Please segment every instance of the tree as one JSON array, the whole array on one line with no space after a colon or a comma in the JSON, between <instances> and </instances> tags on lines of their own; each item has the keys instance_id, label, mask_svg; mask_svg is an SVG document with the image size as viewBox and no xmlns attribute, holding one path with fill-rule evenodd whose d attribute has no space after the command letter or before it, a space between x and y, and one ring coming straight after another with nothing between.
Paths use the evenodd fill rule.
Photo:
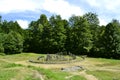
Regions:
<instances>
[{"instance_id":1,"label":"tree","mask_svg":"<svg viewBox=\"0 0 120 80\"><path fill-rule=\"evenodd\" d=\"M32 40L31 42L32 36L32 31L31 33L30 29L25 29L24 32L24 36L23 49L24 52L28 52L32 51L31 48L31 44Z\"/></svg>"},{"instance_id":2,"label":"tree","mask_svg":"<svg viewBox=\"0 0 120 80\"><path fill-rule=\"evenodd\" d=\"M7 22L9 21L3 21L2 28L1 26L2 29L3 34L4 33L8 33L7 34L12 31L16 32L22 35L23 35L23 30L17 22L18 21L12 22L14 21Z\"/></svg>"},{"instance_id":3,"label":"tree","mask_svg":"<svg viewBox=\"0 0 120 80\"><path fill-rule=\"evenodd\" d=\"M42 37L41 35L42 42L41 40L42 47L41 45L42 49L42 53L51 53L52 51L52 39L53 41L52 37L53 31L52 33L53 28L52 27L49 23L49 21L48 21L46 16L45 15L41 15L40 20L40 22L43 26L44 24L43 28Z\"/></svg>"},{"instance_id":4,"label":"tree","mask_svg":"<svg viewBox=\"0 0 120 80\"><path fill-rule=\"evenodd\" d=\"M12 54L21 53L23 49L23 38L19 33L11 31L11 32L6 35L4 45L4 52L7 54Z\"/></svg>"},{"instance_id":5,"label":"tree","mask_svg":"<svg viewBox=\"0 0 120 80\"><path fill-rule=\"evenodd\" d=\"M43 30L43 25L39 23L36 21L32 21L29 26L29 30L28 28L29 32L28 30L29 34L29 39L30 37L29 42L29 51L33 52L40 53L42 49L41 50L42 46L42 43L41 45L42 39L41 38Z\"/></svg>"},{"instance_id":6,"label":"tree","mask_svg":"<svg viewBox=\"0 0 120 80\"><path fill-rule=\"evenodd\" d=\"M69 26L69 22L67 20L63 20L63 22L66 33L65 32L66 38L64 47L66 52L69 53L71 49L71 43L70 45L71 37L71 32L72 28Z\"/></svg>"},{"instance_id":7,"label":"tree","mask_svg":"<svg viewBox=\"0 0 120 80\"><path fill-rule=\"evenodd\" d=\"M87 13L82 16L87 20L90 25L92 25L94 26L92 27L96 27L94 25L96 25L100 24L99 23L98 15L95 13L89 12Z\"/></svg>"},{"instance_id":8,"label":"tree","mask_svg":"<svg viewBox=\"0 0 120 80\"><path fill-rule=\"evenodd\" d=\"M47 26L48 25L48 21L46 15L45 14L41 14L39 19L37 20L38 24L42 24L43 26Z\"/></svg>"},{"instance_id":9,"label":"tree","mask_svg":"<svg viewBox=\"0 0 120 80\"><path fill-rule=\"evenodd\" d=\"M83 15L83 17L88 21L92 35L92 40L93 44L92 42L93 46L91 50L91 54L89 55L93 55L93 53L95 53L95 55L98 50L98 46L97 48L98 44L98 42L99 36L98 38L100 29L99 26L99 20L97 15L98 14L89 12Z\"/></svg>"},{"instance_id":10,"label":"tree","mask_svg":"<svg viewBox=\"0 0 120 80\"><path fill-rule=\"evenodd\" d=\"M72 28L73 26L72 32L72 36L71 43L69 44L73 44L71 46L72 49L70 50L74 51L75 54L84 54L89 52L89 51L92 47L92 40L91 42L92 37L89 25L86 19L80 16L72 16L70 19L70 23L72 23Z\"/></svg>"},{"instance_id":11,"label":"tree","mask_svg":"<svg viewBox=\"0 0 120 80\"><path fill-rule=\"evenodd\" d=\"M2 33L0 33L0 52L3 53L4 53L4 45L3 47L5 40L5 38L6 34Z\"/></svg>"},{"instance_id":12,"label":"tree","mask_svg":"<svg viewBox=\"0 0 120 80\"><path fill-rule=\"evenodd\" d=\"M53 39L52 42L52 47L54 52L60 52L65 50L64 46L65 44L66 37L65 33L66 33L64 26L63 20L62 20L60 15L55 15L57 16L51 16L50 20L50 24L53 28L52 32L53 30L52 39Z\"/></svg>"},{"instance_id":13,"label":"tree","mask_svg":"<svg viewBox=\"0 0 120 80\"><path fill-rule=\"evenodd\" d=\"M114 20L108 24L105 28L105 31L103 35L103 42L102 43L104 52L104 56L109 58L113 57L111 58L118 58L119 57L120 58L118 55L119 53L120 55L120 23L116 20Z\"/></svg>"},{"instance_id":14,"label":"tree","mask_svg":"<svg viewBox=\"0 0 120 80\"><path fill-rule=\"evenodd\" d=\"M2 20L2 16L0 16L0 23Z\"/></svg>"}]
</instances>

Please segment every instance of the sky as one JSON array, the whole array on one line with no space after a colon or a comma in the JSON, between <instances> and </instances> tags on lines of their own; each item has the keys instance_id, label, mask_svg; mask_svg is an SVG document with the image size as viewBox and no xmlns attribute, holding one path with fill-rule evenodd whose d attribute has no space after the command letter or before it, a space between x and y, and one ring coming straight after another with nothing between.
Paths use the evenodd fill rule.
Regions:
<instances>
[{"instance_id":1,"label":"sky","mask_svg":"<svg viewBox=\"0 0 120 80\"><path fill-rule=\"evenodd\" d=\"M73 14L79 16L81 16L85 14L85 13L92 12L97 14L100 22L100 25L105 25L111 21L113 19L115 19L120 20L120 0L0 0L0 15L1 15L3 20L6 20L11 21L9 20L17 21L22 28L24 29L28 28L28 24L32 21L38 20L41 14L45 14L48 18L52 15L61 15L62 18L68 20Z\"/></svg>"}]
</instances>

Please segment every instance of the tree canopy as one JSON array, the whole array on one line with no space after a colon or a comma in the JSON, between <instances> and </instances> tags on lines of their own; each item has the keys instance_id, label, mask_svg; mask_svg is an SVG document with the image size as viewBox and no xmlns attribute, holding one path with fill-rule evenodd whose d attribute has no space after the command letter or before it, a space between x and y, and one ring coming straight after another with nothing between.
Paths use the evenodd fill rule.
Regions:
<instances>
[{"instance_id":1,"label":"tree canopy","mask_svg":"<svg viewBox=\"0 0 120 80\"><path fill-rule=\"evenodd\" d=\"M113 58L120 59L120 25L119 21L115 19L106 25L100 26L99 23L99 19L97 14L89 12L90 13L87 13L82 16L77 16L73 15L68 19L70 20L62 19L60 15L52 15L49 19L45 14L41 14L39 18L35 21L31 21L28 28L26 29L22 29L20 25L16 22L18 21L10 21L2 20L2 16L0 16L0 52L7 54L14 54L23 52L30 52L41 53L48 54L46 53L54 54L58 52L64 52L68 53L70 52L77 55L83 55L83 54L94 57L98 57Z\"/></svg>"}]
</instances>

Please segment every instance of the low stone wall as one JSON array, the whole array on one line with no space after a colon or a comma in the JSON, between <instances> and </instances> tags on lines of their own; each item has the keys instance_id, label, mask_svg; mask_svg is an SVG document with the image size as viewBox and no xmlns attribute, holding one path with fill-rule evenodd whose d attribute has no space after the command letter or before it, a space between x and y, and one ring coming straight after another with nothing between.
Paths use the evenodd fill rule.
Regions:
<instances>
[{"instance_id":1,"label":"low stone wall","mask_svg":"<svg viewBox=\"0 0 120 80\"><path fill-rule=\"evenodd\" d=\"M29 60L29 62L34 63L47 64L65 64L70 63L79 62L85 60L86 56L85 56L78 57L82 59L77 59L77 57L75 55L71 54L65 56L60 54L48 54L45 56L40 56L35 60Z\"/></svg>"}]
</instances>

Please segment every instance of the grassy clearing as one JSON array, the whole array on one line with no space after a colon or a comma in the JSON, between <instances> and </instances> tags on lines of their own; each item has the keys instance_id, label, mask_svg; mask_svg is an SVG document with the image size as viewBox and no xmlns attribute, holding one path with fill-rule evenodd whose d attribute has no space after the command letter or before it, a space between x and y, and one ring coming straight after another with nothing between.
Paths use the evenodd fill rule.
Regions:
<instances>
[{"instance_id":1,"label":"grassy clearing","mask_svg":"<svg viewBox=\"0 0 120 80\"><path fill-rule=\"evenodd\" d=\"M10 79L19 80L40 80L40 78L38 77L36 77L36 73L33 71L37 71L39 72L38 76L40 74L44 76L44 80L69 80L67 79L66 78L66 77L71 75L71 74L67 72L63 72L57 69L53 70L54 69L50 70L52 69L46 69L38 67L32 66L25 66L21 64L15 64L15 62L20 61L25 61L31 59L35 59L42 54L36 54L28 53L30 54L26 53L21 53L23 54L10 55L0 56L0 70L1 68L0 73L1 73L0 76L0 80L12 80ZM72 80L78 80L78 76L76 78L74 77L70 79ZM79 79L83 80L81 79L84 77L80 77L79 75Z\"/></svg>"},{"instance_id":2,"label":"grassy clearing","mask_svg":"<svg viewBox=\"0 0 120 80\"><path fill-rule=\"evenodd\" d=\"M104 71L100 70L102 71L96 70L98 71L87 71L88 74L91 74L95 76L100 80L120 80L120 72L116 72Z\"/></svg>"},{"instance_id":3,"label":"grassy clearing","mask_svg":"<svg viewBox=\"0 0 120 80\"><path fill-rule=\"evenodd\" d=\"M45 75L45 80L87 80L85 78L79 75L76 75L67 79L66 77L73 75L67 72L60 71L52 70L48 69L38 68L32 66L28 66L28 67L33 69L36 70L43 75Z\"/></svg>"},{"instance_id":4,"label":"grassy clearing","mask_svg":"<svg viewBox=\"0 0 120 80\"><path fill-rule=\"evenodd\" d=\"M3 64L2 67L7 68L11 68L18 67L22 67L24 66L20 64L10 63L6 63L8 64Z\"/></svg>"},{"instance_id":5,"label":"grassy clearing","mask_svg":"<svg viewBox=\"0 0 120 80\"><path fill-rule=\"evenodd\" d=\"M85 61L73 63L67 64L42 64L38 64L28 63L30 62L24 63L28 65L25 65L20 63L16 64L18 62L22 62L27 61L31 59L37 59L40 55L44 56L45 55L41 54L25 53L21 53L23 54L8 55L0 56L0 80L32 80L41 80L40 76L37 75L43 75L41 76L45 79L43 80L86 80L83 76L79 74L79 70L78 72L78 76L77 74L75 75L71 73L73 72L66 72L60 71L60 68L63 67L74 66L79 65L77 66L81 66L81 65L85 67L87 74L93 75L94 76L100 80L114 80L112 79L120 80L120 68L119 70L120 64L120 60L107 59L97 58L86 58ZM44 68L45 66L50 67L52 67L48 69ZM68 77L70 77L69 78L65 78ZM73 76L71 77L68 76ZM32 64L32 66L30 65ZM59 65L60 67L58 67Z\"/></svg>"},{"instance_id":6,"label":"grassy clearing","mask_svg":"<svg viewBox=\"0 0 120 80\"><path fill-rule=\"evenodd\" d=\"M39 54L27 53L20 53L22 54L18 54L10 55L0 56L0 58L5 59L9 61L15 62L16 61L23 61L31 59L36 59L40 56L42 55L43 57L43 54Z\"/></svg>"},{"instance_id":7,"label":"grassy clearing","mask_svg":"<svg viewBox=\"0 0 120 80\"><path fill-rule=\"evenodd\" d=\"M109 59L99 58L91 58L87 59L90 60L92 62L103 63L100 65L97 66L113 66L120 65L120 60Z\"/></svg>"},{"instance_id":8,"label":"grassy clearing","mask_svg":"<svg viewBox=\"0 0 120 80\"><path fill-rule=\"evenodd\" d=\"M19 64L11 63L0 60L0 68L3 69L10 68L19 67L23 67L23 65Z\"/></svg>"},{"instance_id":9,"label":"grassy clearing","mask_svg":"<svg viewBox=\"0 0 120 80\"><path fill-rule=\"evenodd\" d=\"M49 69L37 68L32 66L28 66L28 67L33 69L36 70L43 75L45 75L46 79L44 80L65 80L65 77L71 75L69 73L60 71L54 71Z\"/></svg>"}]
</instances>

